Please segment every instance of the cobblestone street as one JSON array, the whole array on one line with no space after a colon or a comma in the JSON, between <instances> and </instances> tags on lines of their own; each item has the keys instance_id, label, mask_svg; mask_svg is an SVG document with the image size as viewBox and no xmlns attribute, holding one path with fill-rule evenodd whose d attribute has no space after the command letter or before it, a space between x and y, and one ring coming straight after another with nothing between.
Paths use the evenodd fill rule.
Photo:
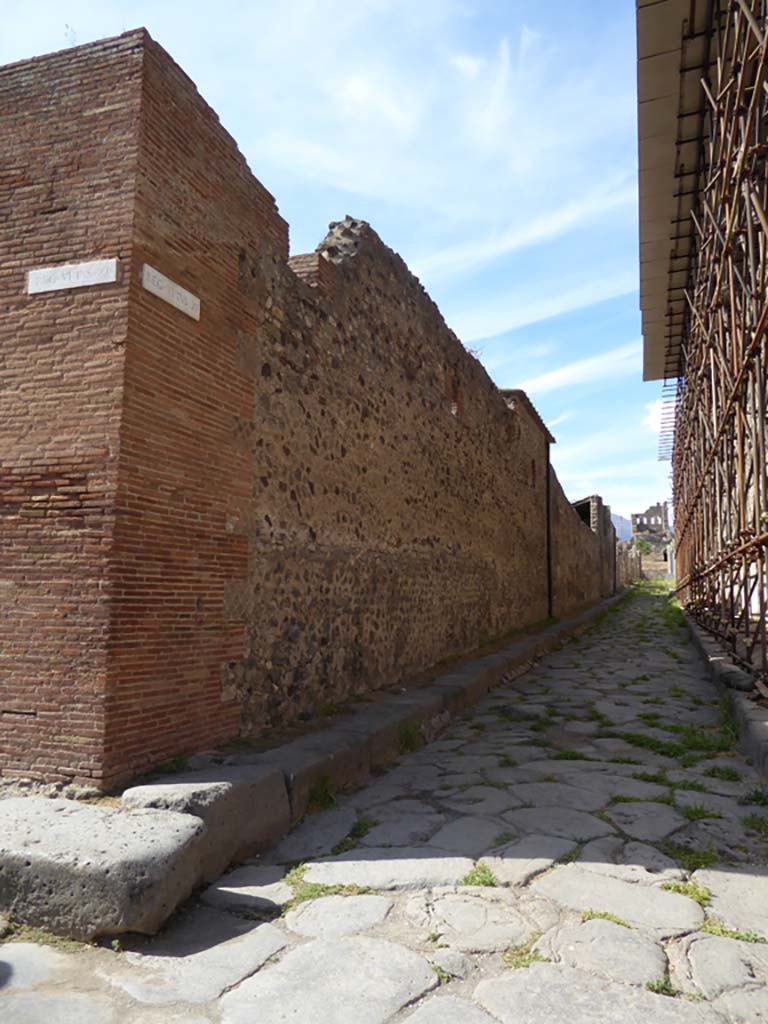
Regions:
<instances>
[{"instance_id":1,"label":"cobblestone street","mask_svg":"<svg viewBox=\"0 0 768 1024\"><path fill-rule=\"evenodd\" d=\"M395 767L309 817L263 860L236 868L192 903L154 940L128 939L111 947L37 945L21 930L0 947L0 1019L5 1024L214 1024L384 1024L564 1024L768 1021L768 792L735 747L734 728L691 643L679 613L664 594L648 589L611 609L593 630L498 688L431 745L404 754Z\"/></svg>"}]
</instances>

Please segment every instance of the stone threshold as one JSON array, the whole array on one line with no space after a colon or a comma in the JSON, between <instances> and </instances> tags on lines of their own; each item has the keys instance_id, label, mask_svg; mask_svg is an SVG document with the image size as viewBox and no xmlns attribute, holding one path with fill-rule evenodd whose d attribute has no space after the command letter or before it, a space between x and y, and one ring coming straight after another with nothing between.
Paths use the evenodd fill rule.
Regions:
<instances>
[{"instance_id":1,"label":"stone threshold","mask_svg":"<svg viewBox=\"0 0 768 1024\"><path fill-rule=\"evenodd\" d=\"M762 777L768 778L768 709L747 696L755 689L753 677L748 671L738 665L720 643L696 623L690 615L684 612L686 623L694 644L708 667L711 676L721 695L727 696L740 729L740 744L745 754Z\"/></svg>"},{"instance_id":2,"label":"stone threshold","mask_svg":"<svg viewBox=\"0 0 768 1024\"><path fill-rule=\"evenodd\" d=\"M404 694L389 692L378 702L353 704L330 726L269 750L233 755L191 770L161 776L123 791L120 807L37 797L0 800L0 910L18 922L85 940L128 932L155 933L191 893L219 877L230 865L268 850L324 798L359 784L406 753L434 740L466 709L474 705L505 678L521 675L538 659L583 633L627 592L603 600L574 617L524 636L491 654L463 664Z\"/></svg>"}]
</instances>

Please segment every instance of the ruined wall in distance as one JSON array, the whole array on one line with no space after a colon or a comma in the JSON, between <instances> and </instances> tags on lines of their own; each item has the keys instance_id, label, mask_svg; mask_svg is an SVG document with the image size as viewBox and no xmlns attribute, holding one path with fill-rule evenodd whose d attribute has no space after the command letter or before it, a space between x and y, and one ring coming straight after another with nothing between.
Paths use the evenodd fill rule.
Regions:
<instances>
[{"instance_id":1,"label":"ruined wall in distance","mask_svg":"<svg viewBox=\"0 0 768 1024\"><path fill-rule=\"evenodd\" d=\"M616 540L609 510L596 495L586 501L588 522L581 518L564 493L552 469L550 486L553 602L554 617L563 617L578 611L613 593L615 588L615 576Z\"/></svg>"}]
</instances>

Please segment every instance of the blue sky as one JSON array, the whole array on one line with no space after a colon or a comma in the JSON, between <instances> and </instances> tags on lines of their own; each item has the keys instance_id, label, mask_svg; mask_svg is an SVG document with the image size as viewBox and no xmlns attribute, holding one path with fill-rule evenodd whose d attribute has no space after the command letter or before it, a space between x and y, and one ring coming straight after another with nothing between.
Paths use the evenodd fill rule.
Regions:
<instances>
[{"instance_id":1,"label":"blue sky","mask_svg":"<svg viewBox=\"0 0 768 1024\"><path fill-rule=\"evenodd\" d=\"M627 515L668 496L668 464L656 461L660 385L642 383L638 295L634 3L630 0L356 0L235 0L205 1L34 0L5 6L0 34L0 64L144 26L186 70L237 141L256 176L271 190L291 227L292 252L313 250L330 221L347 214L366 219L416 272L454 330L479 356L499 387L524 387L557 438L551 458L571 499L597 492L620 514Z\"/></svg>"}]
</instances>

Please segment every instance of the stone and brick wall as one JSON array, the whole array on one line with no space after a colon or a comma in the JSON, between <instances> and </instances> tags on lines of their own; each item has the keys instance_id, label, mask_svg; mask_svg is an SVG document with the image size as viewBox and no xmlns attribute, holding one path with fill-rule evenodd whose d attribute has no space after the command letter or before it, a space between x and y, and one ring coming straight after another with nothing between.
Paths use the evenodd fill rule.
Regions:
<instances>
[{"instance_id":1,"label":"stone and brick wall","mask_svg":"<svg viewBox=\"0 0 768 1024\"><path fill-rule=\"evenodd\" d=\"M4 528L0 585L4 607L1 768L114 783L167 758L242 735L256 736L319 708L397 681L454 654L544 619L548 614L547 557L548 433L528 401L509 402L455 337L417 280L368 225L348 218L334 226L317 253L288 257L288 230L273 201L187 77L143 31L0 71L4 113L26 106L16 134L0 140L5 187L20 225L0 237L12 260L1 273L12 421L3 416ZM594 531L575 512L550 473L553 609L561 616L599 599L614 588L613 544L602 521ZM100 257L120 259L117 284L32 296L24 294L24 268ZM141 286L145 263L201 300L199 321ZM48 189L64 214L39 214ZM24 746L11 737L10 720L26 729Z\"/></svg>"}]
</instances>

